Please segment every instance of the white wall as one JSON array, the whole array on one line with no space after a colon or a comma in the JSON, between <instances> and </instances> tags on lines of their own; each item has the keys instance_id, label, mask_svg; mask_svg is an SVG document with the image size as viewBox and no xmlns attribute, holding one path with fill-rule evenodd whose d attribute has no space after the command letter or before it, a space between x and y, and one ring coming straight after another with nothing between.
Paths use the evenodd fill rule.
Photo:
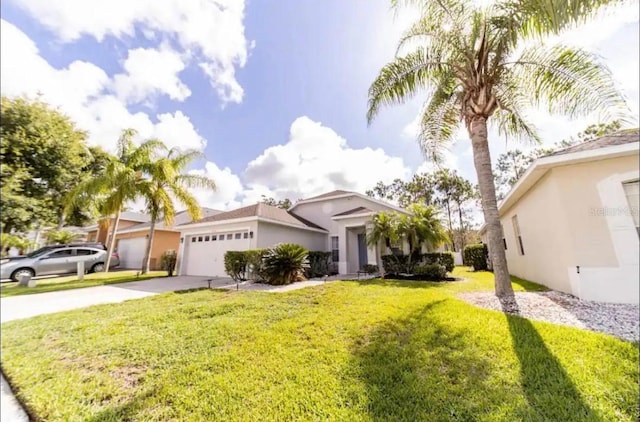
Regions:
<instances>
[{"instance_id":1,"label":"white wall","mask_svg":"<svg viewBox=\"0 0 640 422\"><path fill-rule=\"evenodd\" d=\"M327 251L327 234L270 223L259 222L257 233L257 247L262 248L266 248L271 247L279 243L292 243L301 245L311 251Z\"/></svg>"}]
</instances>

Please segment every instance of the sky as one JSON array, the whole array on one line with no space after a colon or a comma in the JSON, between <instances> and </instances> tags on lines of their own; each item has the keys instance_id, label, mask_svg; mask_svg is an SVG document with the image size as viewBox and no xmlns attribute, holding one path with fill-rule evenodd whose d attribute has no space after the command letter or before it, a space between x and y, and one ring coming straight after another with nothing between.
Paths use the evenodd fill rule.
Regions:
<instances>
[{"instance_id":1,"label":"sky","mask_svg":"<svg viewBox=\"0 0 640 422\"><path fill-rule=\"evenodd\" d=\"M393 58L398 37L414 17L409 13L394 16L388 0L261 1L253 0L113 0L109 2L82 0L6 0L1 3L0 89L3 95L35 95L59 108L89 133L89 142L113 150L122 129L135 128L141 140L157 136L169 146L201 149L205 158L193 164L190 171L213 178L218 185L216 192L195 191L201 205L225 210L259 201L262 195L297 200L339 188L363 193L380 181L388 183L397 178L408 179L415 173L434 168L424 161L415 138L420 107L429 95L424 91L405 104L383 109L371 125L366 123L367 90L382 66ZM638 115L639 45L638 0L563 35L562 41L596 52L610 69L634 114ZM593 116L572 121L562 116L551 116L542 110L529 110L528 115L539 129L544 143L550 145L582 130L595 121ZM476 178L469 138L462 129L446 155L446 165L475 183ZM531 146L510 143L490 130L491 153L494 160L508 148L527 149Z\"/></svg>"}]
</instances>

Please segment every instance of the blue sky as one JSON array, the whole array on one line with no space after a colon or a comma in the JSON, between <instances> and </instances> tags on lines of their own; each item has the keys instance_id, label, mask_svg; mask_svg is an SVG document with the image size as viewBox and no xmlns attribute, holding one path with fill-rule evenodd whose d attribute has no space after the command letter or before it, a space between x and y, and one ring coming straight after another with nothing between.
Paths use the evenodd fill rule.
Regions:
<instances>
[{"instance_id":1,"label":"blue sky","mask_svg":"<svg viewBox=\"0 0 640 422\"><path fill-rule=\"evenodd\" d=\"M158 136L171 145L201 148L207 160L195 164L194 171L212 176L219 184L218 193L197 192L203 204L225 209L259 200L261 194L295 199L338 188L363 191L379 181L410 177L413 172L427 168L412 135L422 96L404 106L385 109L369 128L365 121L367 89L382 65L392 58L398 36L409 21L409 15L394 20L387 0L363 1L330 0L321 2L234 0L213 2L131 0L106 3L77 0L11 0L2 2L2 94L10 95L43 93L44 99L60 107L90 133L90 142L112 148L122 127L138 128L141 137ZM569 39L604 56L637 113L638 95L638 12L616 13L568 35ZM572 122L534 110L531 115L549 144L583 129L589 119ZM466 136L463 132L449 155L449 165L474 181L475 173ZM493 156L505 150L504 141L493 135Z\"/></svg>"}]
</instances>

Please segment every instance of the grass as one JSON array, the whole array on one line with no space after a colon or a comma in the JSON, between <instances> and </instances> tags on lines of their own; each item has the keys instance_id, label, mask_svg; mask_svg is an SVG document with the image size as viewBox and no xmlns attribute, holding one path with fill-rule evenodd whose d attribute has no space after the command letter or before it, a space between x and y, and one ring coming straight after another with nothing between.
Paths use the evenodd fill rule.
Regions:
<instances>
[{"instance_id":1,"label":"grass","mask_svg":"<svg viewBox=\"0 0 640 422\"><path fill-rule=\"evenodd\" d=\"M38 279L35 287L20 287L17 282L9 282L3 283L0 287L0 298L8 297L49 292L89 287L112 284L142 280L151 278L162 277L167 275L166 271L152 271L147 274L138 276L138 271L117 271L105 273L93 273L85 275L84 279L81 282L76 275L61 277Z\"/></svg>"},{"instance_id":2,"label":"grass","mask_svg":"<svg viewBox=\"0 0 640 422\"><path fill-rule=\"evenodd\" d=\"M461 420L470 421L561 421L636 420L638 408L638 346L601 334L524 319L474 307L454 297L456 292L492 289L491 274L456 271L456 275L469 277L465 282L437 283L386 280L337 282L282 294L246 291L201 290L166 294L133 301L9 322L2 325L2 369L33 416L46 421L201 420L244 421L248 420L429 421ZM515 283L516 290L541 289L537 285L520 280Z\"/></svg>"}]
</instances>

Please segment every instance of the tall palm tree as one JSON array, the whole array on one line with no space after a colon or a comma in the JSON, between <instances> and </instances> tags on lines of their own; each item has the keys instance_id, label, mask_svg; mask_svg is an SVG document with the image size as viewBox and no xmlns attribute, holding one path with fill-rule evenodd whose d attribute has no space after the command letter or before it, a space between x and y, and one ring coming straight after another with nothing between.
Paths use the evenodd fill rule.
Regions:
<instances>
[{"instance_id":1,"label":"tall palm tree","mask_svg":"<svg viewBox=\"0 0 640 422\"><path fill-rule=\"evenodd\" d=\"M109 162L106 166L104 173L80 183L73 192L67 205L70 210L84 196L94 197L102 214L108 217L115 215L108 246L107 262L105 264L105 272L108 271L115 244L121 213L126 203L141 196L148 183L148 179L144 171L151 165L153 153L164 145L159 141L154 139L145 141L137 147L133 141L136 131L132 129L124 129L118 141L117 152L117 158Z\"/></svg>"},{"instance_id":2,"label":"tall palm tree","mask_svg":"<svg viewBox=\"0 0 640 422\"><path fill-rule=\"evenodd\" d=\"M167 151L166 146L162 145L158 150L166 155L151 162L145 169L148 173L150 178L143 188L142 195L146 202L146 207L151 219L151 223L141 270L143 275L149 272L151 252L155 231L155 227L158 220L163 219L167 228L173 224L176 213L175 200L184 205L193 222L201 218L201 209L196 198L188 189L195 188L205 188L214 190L216 186L213 180L203 176L184 173L187 167L195 160L202 157L202 153L196 150L190 150L182 151L176 148Z\"/></svg>"},{"instance_id":3,"label":"tall palm tree","mask_svg":"<svg viewBox=\"0 0 640 422\"><path fill-rule=\"evenodd\" d=\"M375 248L376 254L376 260L379 264L381 276L384 276L384 270L381 258L381 245L383 244L388 248L389 248L398 241L397 219L394 213L392 213L381 211L373 216L368 226L368 230L365 237L368 246Z\"/></svg>"},{"instance_id":4,"label":"tall palm tree","mask_svg":"<svg viewBox=\"0 0 640 422\"><path fill-rule=\"evenodd\" d=\"M471 140L496 284L496 295L500 297L514 297L503 245L488 144L487 121L494 123L500 135L539 141L536 130L526 118L525 108L545 106L551 113L559 113L574 117L597 112L608 118L626 117L627 110L624 98L614 85L610 72L594 55L586 51L561 44L548 45L541 41L543 37L556 35L592 17L602 6L621 2L609 0L495 0L489 7L463 0L392 0L393 8L412 3L420 8L421 18L410 27L400 40L396 58L382 69L370 88L367 118L370 124L382 106L402 103L422 89L429 89L429 99L423 108L419 141L425 156L437 162L441 159L441 145L453 139L459 125L463 120Z\"/></svg>"}]
</instances>

